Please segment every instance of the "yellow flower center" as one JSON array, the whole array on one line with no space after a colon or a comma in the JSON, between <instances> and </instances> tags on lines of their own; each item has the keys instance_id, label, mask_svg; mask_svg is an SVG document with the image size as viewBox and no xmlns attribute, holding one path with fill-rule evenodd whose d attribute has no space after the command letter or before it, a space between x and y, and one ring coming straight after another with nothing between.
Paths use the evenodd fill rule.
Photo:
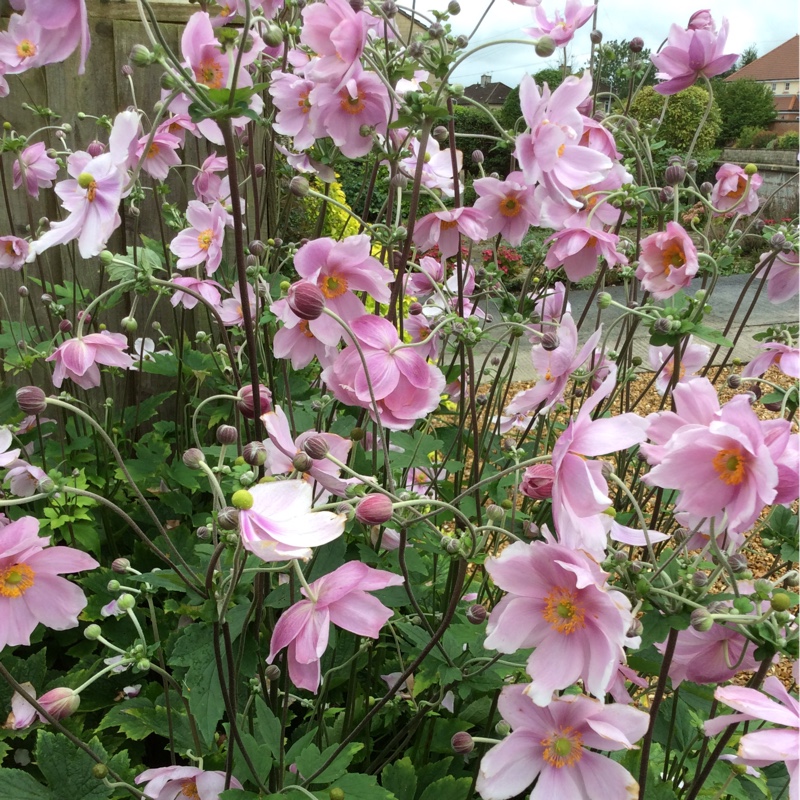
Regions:
<instances>
[{"instance_id":1,"label":"yellow flower center","mask_svg":"<svg viewBox=\"0 0 800 800\"><path fill-rule=\"evenodd\" d=\"M665 275L668 276L672 268L685 266L686 261L685 254L680 245L676 242L672 242L662 251L662 263Z\"/></svg>"},{"instance_id":2,"label":"yellow flower center","mask_svg":"<svg viewBox=\"0 0 800 800\"><path fill-rule=\"evenodd\" d=\"M301 93L299 97L298 106L301 110L303 114L308 114L311 109L311 104L309 100L309 96L310 90Z\"/></svg>"},{"instance_id":3,"label":"yellow flower center","mask_svg":"<svg viewBox=\"0 0 800 800\"><path fill-rule=\"evenodd\" d=\"M718 472L720 480L729 485L739 485L745 478L745 470L747 463L746 454L739 448L723 449L717 453L712 462L715 469Z\"/></svg>"},{"instance_id":4,"label":"yellow flower center","mask_svg":"<svg viewBox=\"0 0 800 800\"><path fill-rule=\"evenodd\" d=\"M224 75L222 65L212 59L206 59L201 62L198 67L194 70L196 79L201 83L212 89L222 88Z\"/></svg>"},{"instance_id":5,"label":"yellow flower center","mask_svg":"<svg viewBox=\"0 0 800 800\"><path fill-rule=\"evenodd\" d=\"M34 583L34 572L27 564L21 563L0 570L0 596L7 597L21 597Z\"/></svg>"},{"instance_id":6,"label":"yellow flower center","mask_svg":"<svg viewBox=\"0 0 800 800\"><path fill-rule=\"evenodd\" d=\"M160 148L158 144L154 142L149 148L147 154L147 158L150 159L156 157L160 151Z\"/></svg>"},{"instance_id":7,"label":"yellow flower center","mask_svg":"<svg viewBox=\"0 0 800 800\"><path fill-rule=\"evenodd\" d=\"M359 91L356 97L351 96L347 89L344 89L339 92L340 102L340 106L347 114L356 115L362 112L365 106L364 99L366 95L364 91Z\"/></svg>"},{"instance_id":8,"label":"yellow flower center","mask_svg":"<svg viewBox=\"0 0 800 800\"><path fill-rule=\"evenodd\" d=\"M747 185L747 181L744 177L740 175L737 180L737 187L730 192L728 192L726 196L732 199L736 200L740 199L743 195L745 191Z\"/></svg>"},{"instance_id":9,"label":"yellow flower center","mask_svg":"<svg viewBox=\"0 0 800 800\"><path fill-rule=\"evenodd\" d=\"M192 779L186 782L182 786L181 791L181 795L188 798L193 798L194 800L198 800L200 796L197 788L196 781Z\"/></svg>"},{"instance_id":10,"label":"yellow flower center","mask_svg":"<svg viewBox=\"0 0 800 800\"><path fill-rule=\"evenodd\" d=\"M457 221L453 220L442 220L440 223L440 230L442 231L449 230L457 226Z\"/></svg>"},{"instance_id":11,"label":"yellow flower center","mask_svg":"<svg viewBox=\"0 0 800 800\"><path fill-rule=\"evenodd\" d=\"M301 321L298 327L305 337L310 338L314 338L314 334L309 330L309 324L307 320L301 320Z\"/></svg>"},{"instance_id":12,"label":"yellow flower center","mask_svg":"<svg viewBox=\"0 0 800 800\"><path fill-rule=\"evenodd\" d=\"M585 628L585 610L581 604L576 591L560 587L556 587L546 595L543 616L555 631L568 635Z\"/></svg>"},{"instance_id":13,"label":"yellow flower center","mask_svg":"<svg viewBox=\"0 0 800 800\"><path fill-rule=\"evenodd\" d=\"M540 744L544 747L543 758L549 765L557 768L572 767L582 758L582 735L570 727L565 727L541 740Z\"/></svg>"},{"instance_id":14,"label":"yellow flower center","mask_svg":"<svg viewBox=\"0 0 800 800\"><path fill-rule=\"evenodd\" d=\"M15 254L14 249L12 242L5 242L4 247L6 254L10 255L14 255Z\"/></svg>"},{"instance_id":15,"label":"yellow flower center","mask_svg":"<svg viewBox=\"0 0 800 800\"><path fill-rule=\"evenodd\" d=\"M506 217L516 217L523 208L516 198L510 197L506 197L500 204L499 209L501 214Z\"/></svg>"},{"instance_id":16,"label":"yellow flower center","mask_svg":"<svg viewBox=\"0 0 800 800\"><path fill-rule=\"evenodd\" d=\"M211 229L206 229L201 232L197 239L199 247L207 252L213 240L213 233Z\"/></svg>"},{"instance_id":17,"label":"yellow flower center","mask_svg":"<svg viewBox=\"0 0 800 800\"><path fill-rule=\"evenodd\" d=\"M348 287L347 279L340 275L332 274L322 278L319 286L325 297L329 299L339 297L347 291Z\"/></svg>"},{"instance_id":18,"label":"yellow flower center","mask_svg":"<svg viewBox=\"0 0 800 800\"><path fill-rule=\"evenodd\" d=\"M563 157L565 150L565 144L562 143L559 147L557 151L558 158Z\"/></svg>"},{"instance_id":19,"label":"yellow flower center","mask_svg":"<svg viewBox=\"0 0 800 800\"><path fill-rule=\"evenodd\" d=\"M24 39L16 46L16 52L20 58L30 58L36 55L37 49L34 43L28 39Z\"/></svg>"}]
</instances>

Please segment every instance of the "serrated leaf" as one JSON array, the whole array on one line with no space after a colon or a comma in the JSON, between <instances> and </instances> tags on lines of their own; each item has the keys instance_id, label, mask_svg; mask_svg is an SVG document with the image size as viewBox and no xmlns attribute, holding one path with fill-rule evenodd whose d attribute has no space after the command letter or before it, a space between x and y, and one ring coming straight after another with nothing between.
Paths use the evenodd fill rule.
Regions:
<instances>
[{"instance_id":1,"label":"serrated leaf","mask_svg":"<svg viewBox=\"0 0 800 800\"><path fill-rule=\"evenodd\" d=\"M392 764L387 765L381 772L381 782L384 787L395 795L398 800L414 800L416 794L417 778L415 770L410 758L406 757Z\"/></svg>"},{"instance_id":2,"label":"serrated leaf","mask_svg":"<svg viewBox=\"0 0 800 800\"><path fill-rule=\"evenodd\" d=\"M281 723L261 697L257 697L256 702L256 709L257 731L261 742L267 745L275 758L279 758L281 741Z\"/></svg>"},{"instance_id":3,"label":"serrated leaf","mask_svg":"<svg viewBox=\"0 0 800 800\"><path fill-rule=\"evenodd\" d=\"M699 338L717 345L728 348L732 348L734 346L732 342L721 334L718 330L701 324L695 324L691 331Z\"/></svg>"},{"instance_id":4,"label":"serrated leaf","mask_svg":"<svg viewBox=\"0 0 800 800\"><path fill-rule=\"evenodd\" d=\"M9 800L54 800L54 795L50 790L40 784L29 774L21 770L0 768L0 797Z\"/></svg>"},{"instance_id":5,"label":"serrated leaf","mask_svg":"<svg viewBox=\"0 0 800 800\"><path fill-rule=\"evenodd\" d=\"M39 768L58 800L102 800L109 797L112 790L92 775L92 769L96 762L86 753L76 748L65 736L40 729L37 736L36 759Z\"/></svg>"},{"instance_id":6,"label":"serrated leaf","mask_svg":"<svg viewBox=\"0 0 800 800\"><path fill-rule=\"evenodd\" d=\"M346 771L356 753L363 749L363 743L352 742L318 776L311 781L312 784L327 784L340 778ZM332 755L339 748L335 743L321 752L313 743L305 748L296 761L299 774L309 776L316 772Z\"/></svg>"}]
</instances>

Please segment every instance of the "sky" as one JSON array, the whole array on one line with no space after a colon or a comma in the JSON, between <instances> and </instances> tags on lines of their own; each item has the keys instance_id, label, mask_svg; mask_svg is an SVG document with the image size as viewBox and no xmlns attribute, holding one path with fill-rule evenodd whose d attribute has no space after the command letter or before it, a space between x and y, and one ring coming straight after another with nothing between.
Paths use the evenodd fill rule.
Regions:
<instances>
[{"instance_id":1,"label":"sky","mask_svg":"<svg viewBox=\"0 0 800 800\"><path fill-rule=\"evenodd\" d=\"M729 21L728 52L741 53L748 45L755 44L760 56L794 36L800 27L800 13L796 4L787 0L760 3L753 0L712 0L705 6L702 0L672 0L665 2L650 0L599 0L597 28L603 33L605 40L628 40L639 35L653 52L668 34L671 23L686 25L692 12L708 7L719 26L724 15ZM561 65L555 58L543 59L536 56L532 46L505 44L479 51L457 69L452 80L466 86L478 82L483 73L491 74L492 80L516 87L526 72L535 73L541 69ZM475 45L499 39L527 39L521 29L533 25L533 10L504 0L495 0L472 41ZM460 0L461 14L451 18L454 35L470 35L491 0ZM567 47L567 55L574 67L579 68L587 64L590 48L589 33L593 25L590 20ZM445 11L449 0L415 0L417 10L423 13L427 10ZM542 7L550 17L556 8L563 10L565 0L543 0ZM410 8L413 0L397 0L404 8ZM564 57L559 48L555 54L559 59Z\"/></svg>"}]
</instances>

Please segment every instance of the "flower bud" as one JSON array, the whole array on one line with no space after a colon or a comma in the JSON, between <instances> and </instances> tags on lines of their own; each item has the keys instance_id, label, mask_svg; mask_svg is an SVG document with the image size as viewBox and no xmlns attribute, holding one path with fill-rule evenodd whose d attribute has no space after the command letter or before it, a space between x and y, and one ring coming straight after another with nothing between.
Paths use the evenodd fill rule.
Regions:
<instances>
[{"instance_id":1,"label":"flower bud","mask_svg":"<svg viewBox=\"0 0 800 800\"><path fill-rule=\"evenodd\" d=\"M391 499L385 495L381 494L371 494L360 501L356 507L355 514L356 519L360 522L367 525L380 525L390 520L393 512L393 507Z\"/></svg>"},{"instance_id":2,"label":"flower bud","mask_svg":"<svg viewBox=\"0 0 800 800\"><path fill-rule=\"evenodd\" d=\"M734 574L739 573L748 569L748 564L747 557L741 553L734 553L728 559L728 564Z\"/></svg>"},{"instance_id":3,"label":"flower bud","mask_svg":"<svg viewBox=\"0 0 800 800\"><path fill-rule=\"evenodd\" d=\"M477 149L472 152L472 159L473 163L478 164L483 164L485 159L484 155L482 151Z\"/></svg>"},{"instance_id":4,"label":"flower bud","mask_svg":"<svg viewBox=\"0 0 800 800\"><path fill-rule=\"evenodd\" d=\"M92 768L92 776L99 780L106 778L108 774L108 768L105 764L99 763L95 763Z\"/></svg>"},{"instance_id":5,"label":"flower bud","mask_svg":"<svg viewBox=\"0 0 800 800\"><path fill-rule=\"evenodd\" d=\"M329 447L328 443L322 435L315 435L308 438L303 444L302 449L311 459L318 460L325 458L329 451Z\"/></svg>"},{"instance_id":6,"label":"flower bud","mask_svg":"<svg viewBox=\"0 0 800 800\"><path fill-rule=\"evenodd\" d=\"M461 731L454 734L451 740L451 746L454 752L461 755L466 755L472 752L475 746L472 736L469 733Z\"/></svg>"},{"instance_id":7,"label":"flower bud","mask_svg":"<svg viewBox=\"0 0 800 800\"><path fill-rule=\"evenodd\" d=\"M244 446L242 455L244 460L248 465L253 466L260 467L266 462L267 452L265 447L262 442L257 441L253 441Z\"/></svg>"},{"instance_id":8,"label":"flower bud","mask_svg":"<svg viewBox=\"0 0 800 800\"><path fill-rule=\"evenodd\" d=\"M191 448L183 454L182 461L189 468L194 470L199 469L201 464L206 461L204 454L197 448Z\"/></svg>"},{"instance_id":9,"label":"flower bud","mask_svg":"<svg viewBox=\"0 0 800 800\"><path fill-rule=\"evenodd\" d=\"M730 374L727 379L727 386L731 389L736 390L742 387L743 382L741 376L737 374Z\"/></svg>"},{"instance_id":10,"label":"flower bud","mask_svg":"<svg viewBox=\"0 0 800 800\"><path fill-rule=\"evenodd\" d=\"M635 37L631 39L628 46L630 51L634 53L639 53L643 50L644 46L644 40L640 37Z\"/></svg>"},{"instance_id":11,"label":"flower bud","mask_svg":"<svg viewBox=\"0 0 800 800\"><path fill-rule=\"evenodd\" d=\"M603 37L602 31L595 29L591 31L589 36L591 43L596 44L601 44Z\"/></svg>"},{"instance_id":12,"label":"flower bud","mask_svg":"<svg viewBox=\"0 0 800 800\"><path fill-rule=\"evenodd\" d=\"M97 640L101 635L101 627L96 624L90 624L84 631L85 638L91 641Z\"/></svg>"},{"instance_id":13,"label":"flower bud","mask_svg":"<svg viewBox=\"0 0 800 800\"><path fill-rule=\"evenodd\" d=\"M770 605L773 610L777 612L783 612L788 610L792 605L792 601L790 596L786 591L778 590L773 593Z\"/></svg>"},{"instance_id":14,"label":"flower bud","mask_svg":"<svg viewBox=\"0 0 800 800\"><path fill-rule=\"evenodd\" d=\"M553 487L555 474L555 470L551 464L536 464L526 469L520 486L520 490L524 495L533 499L546 499L552 496Z\"/></svg>"},{"instance_id":15,"label":"flower bud","mask_svg":"<svg viewBox=\"0 0 800 800\"><path fill-rule=\"evenodd\" d=\"M41 696L38 701L45 711L58 720L63 719L73 714L78 708L80 704L80 696L72 688L60 687L50 690Z\"/></svg>"},{"instance_id":16,"label":"flower bud","mask_svg":"<svg viewBox=\"0 0 800 800\"><path fill-rule=\"evenodd\" d=\"M701 183L699 187L701 194L705 197L709 197L713 190L713 184L707 181Z\"/></svg>"},{"instance_id":17,"label":"flower bud","mask_svg":"<svg viewBox=\"0 0 800 800\"><path fill-rule=\"evenodd\" d=\"M135 598L132 594L128 593L123 593L118 597L117 601L117 605L121 611L127 611L133 609L136 602Z\"/></svg>"},{"instance_id":18,"label":"flower bud","mask_svg":"<svg viewBox=\"0 0 800 800\"><path fill-rule=\"evenodd\" d=\"M665 172L665 180L668 185L673 186L677 186L683 183L687 173L686 168L679 164L675 163L669 166L668 166Z\"/></svg>"},{"instance_id":19,"label":"flower bud","mask_svg":"<svg viewBox=\"0 0 800 800\"><path fill-rule=\"evenodd\" d=\"M87 147L87 151L92 158L95 158L101 155L105 152L105 145L101 142L97 140L93 140Z\"/></svg>"},{"instance_id":20,"label":"flower bud","mask_svg":"<svg viewBox=\"0 0 800 800\"><path fill-rule=\"evenodd\" d=\"M353 441L360 441L364 438L365 434L364 430L358 427L354 427L349 434L349 438Z\"/></svg>"},{"instance_id":21,"label":"flower bud","mask_svg":"<svg viewBox=\"0 0 800 800\"><path fill-rule=\"evenodd\" d=\"M448 12L452 15L458 15L461 11L461 7L457 0L450 0L450 1L447 7Z\"/></svg>"},{"instance_id":22,"label":"flower bud","mask_svg":"<svg viewBox=\"0 0 800 800\"><path fill-rule=\"evenodd\" d=\"M423 310L423 306L418 302L412 302L409 306L409 316L416 316L422 314Z\"/></svg>"},{"instance_id":23,"label":"flower bud","mask_svg":"<svg viewBox=\"0 0 800 800\"><path fill-rule=\"evenodd\" d=\"M219 511L217 519L218 524L221 529L227 531L234 531L238 529L239 521L239 508L232 506L227 506ZM248 491L246 494L250 494Z\"/></svg>"},{"instance_id":24,"label":"flower bud","mask_svg":"<svg viewBox=\"0 0 800 800\"><path fill-rule=\"evenodd\" d=\"M444 126L439 125L434 128L432 132L433 138L440 142L442 142L449 138L449 133L448 129Z\"/></svg>"},{"instance_id":25,"label":"flower bud","mask_svg":"<svg viewBox=\"0 0 800 800\"><path fill-rule=\"evenodd\" d=\"M283 34L279 26L272 24L267 26L266 30L262 35L264 42L270 47L277 47L283 42Z\"/></svg>"},{"instance_id":26,"label":"flower bud","mask_svg":"<svg viewBox=\"0 0 800 800\"><path fill-rule=\"evenodd\" d=\"M550 352L555 351L560 345L560 340L556 332L548 331L542 337L540 341L543 350Z\"/></svg>"},{"instance_id":27,"label":"flower bud","mask_svg":"<svg viewBox=\"0 0 800 800\"><path fill-rule=\"evenodd\" d=\"M661 317L655 321L653 328L655 332L662 333L670 333L672 326L672 321L664 317Z\"/></svg>"},{"instance_id":28,"label":"flower bud","mask_svg":"<svg viewBox=\"0 0 800 800\"><path fill-rule=\"evenodd\" d=\"M428 34L430 38L435 40L439 39L443 37L445 33L444 27L438 22L434 22L428 29Z\"/></svg>"},{"instance_id":29,"label":"flower bud","mask_svg":"<svg viewBox=\"0 0 800 800\"><path fill-rule=\"evenodd\" d=\"M58 328L60 333L68 333L72 331L73 325L71 321L67 319L60 320Z\"/></svg>"},{"instance_id":30,"label":"flower bud","mask_svg":"<svg viewBox=\"0 0 800 800\"><path fill-rule=\"evenodd\" d=\"M299 472L304 473L308 472L313 467L313 461L309 455L304 452L300 452L295 455L292 461L293 468Z\"/></svg>"},{"instance_id":31,"label":"flower bud","mask_svg":"<svg viewBox=\"0 0 800 800\"><path fill-rule=\"evenodd\" d=\"M455 40L455 46L459 49L463 49L467 47L469 43L469 38L464 35L458 35Z\"/></svg>"},{"instance_id":32,"label":"flower bud","mask_svg":"<svg viewBox=\"0 0 800 800\"><path fill-rule=\"evenodd\" d=\"M686 163L686 168L689 173L694 173L698 168L699 164L697 160L693 158L689 158Z\"/></svg>"},{"instance_id":33,"label":"flower bud","mask_svg":"<svg viewBox=\"0 0 800 800\"><path fill-rule=\"evenodd\" d=\"M238 430L233 426L224 424L219 426L216 431L216 438L218 442L223 445L232 445L236 443L238 439Z\"/></svg>"},{"instance_id":34,"label":"flower bud","mask_svg":"<svg viewBox=\"0 0 800 800\"><path fill-rule=\"evenodd\" d=\"M204 541L210 538L212 533L211 529L206 526L201 526L196 529L196 534L197 538Z\"/></svg>"},{"instance_id":35,"label":"flower bud","mask_svg":"<svg viewBox=\"0 0 800 800\"><path fill-rule=\"evenodd\" d=\"M672 186L666 186L661 188L659 192L659 199L662 203L666 204L671 203L674 199L674 195L675 191Z\"/></svg>"},{"instance_id":36,"label":"flower bud","mask_svg":"<svg viewBox=\"0 0 800 800\"><path fill-rule=\"evenodd\" d=\"M251 384L246 384L238 393L238 398L237 407L241 414L249 419L253 419L256 415L255 410L255 403L253 397L253 388ZM271 392L266 386L259 384L259 399L260 409L258 415L259 417L271 410L271 401L272 397Z\"/></svg>"},{"instance_id":37,"label":"flower bud","mask_svg":"<svg viewBox=\"0 0 800 800\"><path fill-rule=\"evenodd\" d=\"M135 44L130 52L129 59L130 63L138 67L145 67L149 66L155 62L155 54L143 45L141 44Z\"/></svg>"},{"instance_id":38,"label":"flower bud","mask_svg":"<svg viewBox=\"0 0 800 800\"><path fill-rule=\"evenodd\" d=\"M699 632L707 632L713 627L714 621L709 611L705 608L698 608L693 610L690 616L690 623L692 628Z\"/></svg>"},{"instance_id":39,"label":"flower bud","mask_svg":"<svg viewBox=\"0 0 800 800\"><path fill-rule=\"evenodd\" d=\"M692 587L699 589L704 588L708 583L708 576L704 573L700 571L696 571L692 576Z\"/></svg>"},{"instance_id":40,"label":"flower bud","mask_svg":"<svg viewBox=\"0 0 800 800\"><path fill-rule=\"evenodd\" d=\"M289 183L289 189L292 194L297 197L303 197L307 196L310 189L309 183L307 179L301 176L294 176Z\"/></svg>"},{"instance_id":41,"label":"flower bud","mask_svg":"<svg viewBox=\"0 0 800 800\"><path fill-rule=\"evenodd\" d=\"M605 309L610 306L613 299L609 292L600 292L597 297L597 303L600 309Z\"/></svg>"},{"instance_id":42,"label":"flower bud","mask_svg":"<svg viewBox=\"0 0 800 800\"><path fill-rule=\"evenodd\" d=\"M47 408L45 393L39 387L33 386L28 386L17 390L16 395L17 404L22 411L27 415L41 415Z\"/></svg>"},{"instance_id":43,"label":"flower bud","mask_svg":"<svg viewBox=\"0 0 800 800\"><path fill-rule=\"evenodd\" d=\"M556 44L554 40L549 36L545 35L545 36L540 37L535 46L536 55L542 58L548 58L555 52Z\"/></svg>"},{"instance_id":44,"label":"flower bud","mask_svg":"<svg viewBox=\"0 0 800 800\"><path fill-rule=\"evenodd\" d=\"M325 307L325 296L317 285L309 281L301 281L290 285L287 296L287 303L294 314L304 320L311 321L320 317Z\"/></svg>"},{"instance_id":45,"label":"flower bud","mask_svg":"<svg viewBox=\"0 0 800 800\"><path fill-rule=\"evenodd\" d=\"M396 15L398 10L396 3L392 0L385 0L381 5L381 10L385 16L391 19Z\"/></svg>"},{"instance_id":46,"label":"flower bud","mask_svg":"<svg viewBox=\"0 0 800 800\"><path fill-rule=\"evenodd\" d=\"M251 509L254 503L254 499L251 493L243 488L233 493L231 500L232 504L236 509L247 510Z\"/></svg>"},{"instance_id":47,"label":"flower bud","mask_svg":"<svg viewBox=\"0 0 800 800\"><path fill-rule=\"evenodd\" d=\"M511 731L511 727L507 721L501 719L495 726L494 730L497 735L505 737L509 735Z\"/></svg>"},{"instance_id":48,"label":"flower bud","mask_svg":"<svg viewBox=\"0 0 800 800\"><path fill-rule=\"evenodd\" d=\"M276 665L272 664L267 666L264 673L266 679L270 681L275 681L279 679L281 675L281 669Z\"/></svg>"},{"instance_id":49,"label":"flower bud","mask_svg":"<svg viewBox=\"0 0 800 800\"><path fill-rule=\"evenodd\" d=\"M480 604L474 604L469 607L466 612L466 619L472 624L477 625L481 624L486 620L488 612L484 606Z\"/></svg>"},{"instance_id":50,"label":"flower bud","mask_svg":"<svg viewBox=\"0 0 800 800\"><path fill-rule=\"evenodd\" d=\"M112 570L117 573L122 574L126 574L130 566L130 562L128 558L116 558L112 563Z\"/></svg>"}]
</instances>

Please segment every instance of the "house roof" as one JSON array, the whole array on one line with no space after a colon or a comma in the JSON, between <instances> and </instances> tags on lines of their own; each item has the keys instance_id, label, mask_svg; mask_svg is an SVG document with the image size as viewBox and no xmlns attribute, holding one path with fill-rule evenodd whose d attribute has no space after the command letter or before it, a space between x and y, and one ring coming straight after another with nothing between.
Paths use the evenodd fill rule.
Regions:
<instances>
[{"instance_id":1,"label":"house roof","mask_svg":"<svg viewBox=\"0 0 800 800\"><path fill-rule=\"evenodd\" d=\"M779 113L796 112L800 109L800 103L796 95L788 95L786 96L776 96L774 99L775 108Z\"/></svg>"},{"instance_id":2,"label":"house roof","mask_svg":"<svg viewBox=\"0 0 800 800\"><path fill-rule=\"evenodd\" d=\"M464 95L468 98L476 101L484 105L502 105L505 101L512 88L500 82L489 82L485 84L478 83L470 85L464 89Z\"/></svg>"},{"instance_id":3,"label":"house roof","mask_svg":"<svg viewBox=\"0 0 800 800\"><path fill-rule=\"evenodd\" d=\"M729 81L741 79L749 79L762 82L796 80L800 79L800 35L795 35L794 37L729 76L724 80Z\"/></svg>"}]
</instances>

